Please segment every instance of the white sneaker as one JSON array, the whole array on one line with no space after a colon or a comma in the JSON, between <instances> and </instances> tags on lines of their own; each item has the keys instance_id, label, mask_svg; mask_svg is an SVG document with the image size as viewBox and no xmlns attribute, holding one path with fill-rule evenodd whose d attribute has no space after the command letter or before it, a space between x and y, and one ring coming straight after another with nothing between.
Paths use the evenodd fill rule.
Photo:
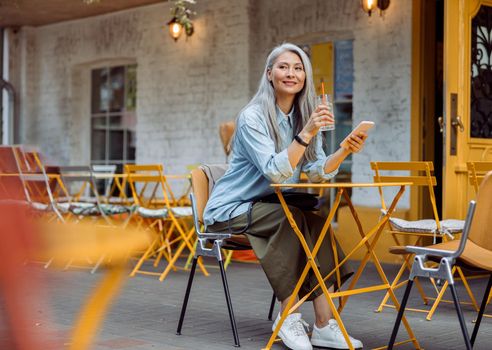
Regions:
<instances>
[{"instance_id":1,"label":"white sneaker","mask_svg":"<svg viewBox=\"0 0 492 350\"><path fill-rule=\"evenodd\" d=\"M312 346L308 336L304 327L305 323L301 318L301 313L294 313L286 317L279 331L278 335L286 346L290 349L295 350L312 350ZM274 331L277 325L280 320L280 312L272 326L272 331Z\"/></svg>"},{"instance_id":2,"label":"white sneaker","mask_svg":"<svg viewBox=\"0 0 492 350\"><path fill-rule=\"evenodd\" d=\"M311 340L312 345L319 347L327 347L337 349L349 349L349 347L338 324L336 320L330 318L328 325L319 329L316 325L313 326L313 330ZM349 336L352 346L356 349L362 348L363 346L362 342Z\"/></svg>"}]
</instances>

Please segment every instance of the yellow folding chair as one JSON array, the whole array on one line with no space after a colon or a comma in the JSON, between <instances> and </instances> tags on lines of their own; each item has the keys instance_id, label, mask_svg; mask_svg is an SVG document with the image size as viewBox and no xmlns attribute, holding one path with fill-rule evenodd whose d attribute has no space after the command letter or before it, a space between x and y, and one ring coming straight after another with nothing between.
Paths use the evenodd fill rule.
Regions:
<instances>
[{"instance_id":1,"label":"yellow folding chair","mask_svg":"<svg viewBox=\"0 0 492 350\"><path fill-rule=\"evenodd\" d=\"M402 246L402 239L409 241L415 239L412 245L425 245L427 239L432 239L435 245L437 239L444 241L453 240L457 234L462 232L464 225L464 221L451 219L445 220L440 220L437 209L434 191L437 181L433 174L434 168L432 162L420 161L413 162L371 162L371 168L375 173L374 182L410 182L414 186L427 189L428 198L431 205L433 217L425 220L411 221L395 218L389 218L389 231L397 246ZM429 300L434 300L430 309L406 308L408 310L426 313L426 319L431 320L434 313L440 302L453 302L442 298L448 286L447 281L440 289L435 281L430 279L436 292L436 297L427 297L420 283L416 280L416 285L424 304L428 306ZM403 263L391 285L393 289L399 288L407 283L407 281L400 282L403 274L411 269L412 255L403 256ZM452 272L457 272L467 291L471 302L463 304L471 304L478 312L478 305L461 268L455 267ZM376 311L381 312L384 307L395 307L387 303L390 296L387 292ZM386 209L383 190L379 188L382 208Z\"/></svg>"},{"instance_id":2,"label":"yellow folding chair","mask_svg":"<svg viewBox=\"0 0 492 350\"><path fill-rule=\"evenodd\" d=\"M479 187L485 176L487 172L492 171L492 161L471 161L467 162L467 166L470 183L473 187L477 194Z\"/></svg>"},{"instance_id":3,"label":"yellow folding chair","mask_svg":"<svg viewBox=\"0 0 492 350\"><path fill-rule=\"evenodd\" d=\"M68 198L68 202L63 203L70 213L73 220L78 221L85 218L102 218L105 224L112 225L116 225L121 224L126 227L125 221L128 220L127 215L133 211L133 206L128 206L104 203L100 200L104 197L99 193L96 183L96 178L94 172L90 166L83 165L83 166L59 166L62 190Z\"/></svg>"},{"instance_id":4,"label":"yellow folding chair","mask_svg":"<svg viewBox=\"0 0 492 350\"><path fill-rule=\"evenodd\" d=\"M136 274L159 275L159 280L163 281L171 270L186 269L176 265L177 260L186 248L194 254L194 228L191 224L192 214L191 206L176 206L177 202L172 192L161 165L125 165L125 171L134 201L137 206L134 216L137 227L144 227L154 233L154 239L138 261L130 275L135 276ZM141 269L144 262L155 256L154 267L157 267L163 256L168 264L162 273L147 271ZM203 274L208 276L208 272L200 260L199 266Z\"/></svg>"}]
</instances>

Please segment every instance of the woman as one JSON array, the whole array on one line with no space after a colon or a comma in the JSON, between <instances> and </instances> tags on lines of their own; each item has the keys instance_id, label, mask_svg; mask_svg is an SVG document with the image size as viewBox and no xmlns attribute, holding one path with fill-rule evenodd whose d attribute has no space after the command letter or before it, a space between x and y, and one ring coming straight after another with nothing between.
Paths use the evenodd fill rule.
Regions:
<instances>
[{"instance_id":1,"label":"woman","mask_svg":"<svg viewBox=\"0 0 492 350\"><path fill-rule=\"evenodd\" d=\"M301 245L287 219L280 204L257 202L257 199L272 193L271 183L298 183L301 170L307 174L311 182L326 181L334 176L343 160L352 152L360 152L367 134L351 135L345 145L327 158L323 151L319 128L335 122L333 116L326 105L315 106L315 92L309 58L299 47L291 44L283 44L273 49L267 59L266 65L257 93L238 116L233 143L233 152L228 171L216 184L204 212L204 220L209 232L245 232L277 297L281 302L281 309L285 308L306 263L306 257ZM310 343L299 313L289 315L280 329L279 336L287 347L300 350L312 349L312 345L344 349L348 346L319 287L310 297L313 302L316 320ZM312 247L326 219L315 214L291 207L296 222L308 242ZM318 253L317 262L323 275L327 275L334 268L333 249L326 239ZM318 283L311 270L299 293L301 298ZM341 267L342 283L353 273L346 267ZM327 285L334 291L336 281L335 277L327 279ZM351 338L354 347L361 348L363 344L358 340ZM343 254L339 248L338 256L343 260ZM274 328L281 317L279 312Z\"/></svg>"}]
</instances>

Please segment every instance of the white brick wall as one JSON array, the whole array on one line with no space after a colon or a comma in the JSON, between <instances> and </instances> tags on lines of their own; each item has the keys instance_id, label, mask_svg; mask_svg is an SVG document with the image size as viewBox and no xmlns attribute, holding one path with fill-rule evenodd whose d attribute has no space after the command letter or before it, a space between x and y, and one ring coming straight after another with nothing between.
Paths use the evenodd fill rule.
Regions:
<instances>
[{"instance_id":1,"label":"white brick wall","mask_svg":"<svg viewBox=\"0 0 492 350\"><path fill-rule=\"evenodd\" d=\"M34 28L24 28L18 35L26 37L24 48L26 63L19 74L23 76L21 94L22 142L37 144L52 158L64 163L87 163L90 159L90 126L89 113L90 69L123 61L137 63L138 94L137 99L137 163L156 162L164 163L170 171L183 172L187 164L208 160L215 162L223 161L224 157L218 136L218 123L231 119L248 99L248 32L249 28L247 12L248 0L236 0L233 7L228 0L200 1L195 10L199 13L195 22L196 33L186 41L182 37L176 44L169 36L166 28L161 28L169 18L169 3L165 3L98 17Z\"/></svg>"},{"instance_id":2,"label":"white brick wall","mask_svg":"<svg viewBox=\"0 0 492 350\"><path fill-rule=\"evenodd\" d=\"M184 172L187 164L223 161L224 157L218 136L218 123L234 118L254 92L268 52L273 46L284 41L308 43L345 39L354 39L354 124L363 119L375 120L377 125L363 153L354 156L353 181L371 181L369 160L408 160L410 155L411 0L393 1L383 18L376 14L369 18L360 9L359 0L200 0L196 6L195 33L187 42L182 38L175 44L163 26L169 19L169 2L107 15L35 28L22 28L13 55L18 56L21 69L16 72L21 101L21 138L24 143L39 144L47 154L63 163L87 163L90 158L89 86L91 69L115 62L137 62L138 95L137 100L137 163L161 162L172 172ZM370 202L366 201L365 191L354 191L354 201L358 204L377 204L377 198Z\"/></svg>"}]
</instances>

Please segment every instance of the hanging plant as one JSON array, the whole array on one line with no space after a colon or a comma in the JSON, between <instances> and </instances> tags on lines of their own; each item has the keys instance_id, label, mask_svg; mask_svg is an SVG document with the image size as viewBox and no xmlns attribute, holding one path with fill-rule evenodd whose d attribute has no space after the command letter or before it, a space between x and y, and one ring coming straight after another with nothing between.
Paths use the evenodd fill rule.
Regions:
<instances>
[{"instance_id":1,"label":"hanging plant","mask_svg":"<svg viewBox=\"0 0 492 350\"><path fill-rule=\"evenodd\" d=\"M191 36L194 32L193 24L190 17L197 14L188 7L197 3L195 0L175 0L174 5L171 9L171 13L173 17L173 21L180 24L184 29L187 36Z\"/></svg>"}]
</instances>

